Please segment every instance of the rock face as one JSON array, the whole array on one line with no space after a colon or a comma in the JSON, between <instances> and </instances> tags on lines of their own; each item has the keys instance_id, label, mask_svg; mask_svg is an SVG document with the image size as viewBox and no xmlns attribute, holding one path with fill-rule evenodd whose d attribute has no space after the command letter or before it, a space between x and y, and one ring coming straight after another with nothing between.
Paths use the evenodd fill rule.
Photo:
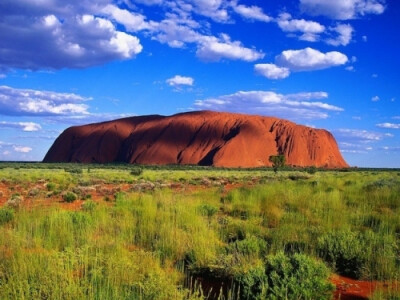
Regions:
<instances>
[{"instance_id":1,"label":"rock face","mask_svg":"<svg viewBox=\"0 0 400 300\"><path fill-rule=\"evenodd\" d=\"M151 164L155 165L176 164L210 165L224 167L250 167L271 166L269 159L270 155L285 154L287 164L294 166L311 166L331 168L349 167L341 155L334 137L328 131L306 127L284 120L271 117L204 111L199 111L167 116L154 115L126 118L107 122L71 127L65 130L56 140L44 158L44 162L65 162L98 163L123 162L139 164Z\"/></svg>"}]
</instances>

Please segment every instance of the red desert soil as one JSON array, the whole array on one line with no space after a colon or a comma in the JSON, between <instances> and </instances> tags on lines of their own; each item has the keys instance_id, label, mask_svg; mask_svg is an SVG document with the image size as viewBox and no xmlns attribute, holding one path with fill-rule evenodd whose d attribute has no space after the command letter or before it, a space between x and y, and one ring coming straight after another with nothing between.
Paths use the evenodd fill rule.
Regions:
<instances>
[{"instance_id":1,"label":"red desert soil","mask_svg":"<svg viewBox=\"0 0 400 300\"><path fill-rule=\"evenodd\" d=\"M273 117L204 111L177 114L172 116L163 116L155 115L126 118L107 122L71 127L64 131L56 140L44 158L44 162L59 162L102 163L121 162L158 165L175 164L209 165L224 167L251 167L270 166L269 157L280 153L286 156L287 164L294 166L311 166L333 168L349 167L340 154L336 141L331 133L325 130L311 128Z\"/></svg>"},{"instance_id":2,"label":"red desert soil","mask_svg":"<svg viewBox=\"0 0 400 300\"><path fill-rule=\"evenodd\" d=\"M345 277L338 275L333 275L331 278L331 282L337 287L335 292L334 299L349 300L366 300L370 298L374 292L374 291L378 289L383 290L388 290L392 284L392 286L394 289L396 284L379 281L365 281L357 280Z\"/></svg>"}]
</instances>

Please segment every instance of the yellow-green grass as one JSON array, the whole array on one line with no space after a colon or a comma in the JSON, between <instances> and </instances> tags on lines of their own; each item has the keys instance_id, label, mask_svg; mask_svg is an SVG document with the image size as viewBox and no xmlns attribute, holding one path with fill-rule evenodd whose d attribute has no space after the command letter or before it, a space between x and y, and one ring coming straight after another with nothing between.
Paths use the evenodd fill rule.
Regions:
<instances>
[{"instance_id":1,"label":"yellow-green grass","mask_svg":"<svg viewBox=\"0 0 400 300\"><path fill-rule=\"evenodd\" d=\"M79 211L64 211L59 205L22 207L12 212L12 218L5 212L4 222L0 222L0 299L200 299L204 297L196 280L205 276L233 283L224 294L232 299L242 297L245 290L248 300L260 297L273 298L273 290L267 268L268 262L285 255L289 258L298 253L307 257L300 260L325 264L333 272L362 279L383 280L396 283L400 280L400 175L395 172L342 172L334 171L311 174L298 171L280 171L276 174L270 171L228 170L157 170L145 169L140 176L131 175L129 170L89 168L85 166L82 173L67 172L63 169L0 169L0 177L10 188L13 184L23 186L36 181L52 182L66 191L83 182L88 185L100 180L104 183L134 183L141 180L181 182L193 188L187 189L160 188L145 192L118 193L113 203L87 200ZM203 177L216 181L223 177L240 185L229 191L220 187L201 187ZM376 291L376 296L386 291ZM250 285L259 289L249 289Z\"/></svg>"}]
</instances>

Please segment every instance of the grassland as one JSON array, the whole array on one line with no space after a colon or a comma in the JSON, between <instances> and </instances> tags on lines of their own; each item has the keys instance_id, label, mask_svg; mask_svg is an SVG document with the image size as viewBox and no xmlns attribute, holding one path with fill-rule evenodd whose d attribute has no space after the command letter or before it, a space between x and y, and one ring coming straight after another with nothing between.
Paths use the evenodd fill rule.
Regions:
<instances>
[{"instance_id":1,"label":"grassland","mask_svg":"<svg viewBox=\"0 0 400 300\"><path fill-rule=\"evenodd\" d=\"M139 168L125 165L117 166L18 164L0 164L0 271L0 299L207 299L327 299L332 299L334 290L330 277L337 274L360 280L378 281L382 283L370 296L374 299L400 299L400 173L396 171L310 171L288 170L275 173L271 170L231 170L189 167L185 168ZM76 199L68 198L67 193L74 194Z\"/></svg>"}]
</instances>

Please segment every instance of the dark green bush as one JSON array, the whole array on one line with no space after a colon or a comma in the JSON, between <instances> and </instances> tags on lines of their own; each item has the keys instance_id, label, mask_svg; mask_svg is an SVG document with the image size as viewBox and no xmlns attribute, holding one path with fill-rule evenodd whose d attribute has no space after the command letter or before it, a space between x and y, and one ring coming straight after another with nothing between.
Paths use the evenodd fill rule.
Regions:
<instances>
[{"instance_id":1,"label":"dark green bush","mask_svg":"<svg viewBox=\"0 0 400 300\"><path fill-rule=\"evenodd\" d=\"M4 208L0 208L0 226L9 222L13 220L14 218L14 211L11 209L7 207L2 207Z\"/></svg>"},{"instance_id":2,"label":"dark green bush","mask_svg":"<svg viewBox=\"0 0 400 300\"><path fill-rule=\"evenodd\" d=\"M268 286L266 299L331 299L334 286L330 283L329 278L330 273L328 268L321 262L310 257L304 254L296 254L288 256L281 252L277 254L267 257L266 266L266 273Z\"/></svg>"},{"instance_id":3,"label":"dark green bush","mask_svg":"<svg viewBox=\"0 0 400 300\"><path fill-rule=\"evenodd\" d=\"M204 204L199 207L199 209L200 213L204 216L208 216L206 217L210 218L215 214L218 212L218 208L214 206L208 204Z\"/></svg>"},{"instance_id":4,"label":"dark green bush","mask_svg":"<svg viewBox=\"0 0 400 300\"><path fill-rule=\"evenodd\" d=\"M92 199L92 195L90 194L84 194L86 195L82 195L81 199L83 200L87 200Z\"/></svg>"},{"instance_id":5,"label":"dark green bush","mask_svg":"<svg viewBox=\"0 0 400 300\"><path fill-rule=\"evenodd\" d=\"M325 192L330 193L334 191L335 189L332 187L327 187L325 191Z\"/></svg>"},{"instance_id":6,"label":"dark green bush","mask_svg":"<svg viewBox=\"0 0 400 300\"><path fill-rule=\"evenodd\" d=\"M310 174L315 174L317 172L317 168L315 166L311 166L311 167L306 168L306 172Z\"/></svg>"},{"instance_id":7,"label":"dark green bush","mask_svg":"<svg viewBox=\"0 0 400 300\"><path fill-rule=\"evenodd\" d=\"M77 195L75 193L71 192L66 192L63 196L63 200L66 202L70 203L75 201L77 199Z\"/></svg>"},{"instance_id":8,"label":"dark green bush","mask_svg":"<svg viewBox=\"0 0 400 300\"><path fill-rule=\"evenodd\" d=\"M66 173L67 172L73 174L82 174L83 172L82 168L81 168L75 167L77 168L66 168L64 169Z\"/></svg>"},{"instance_id":9,"label":"dark green bush","mask_svg":"<svg viewBox=\"0 0 400 300\"><path fill-rule=\"evenodd\" d=\"M48 191L54 191L56 189L56 185L53 183L50 182L46 184L46 187Z\"/></svg>"},{"instance_id":10,"label":"dark green bush","mask_svg":"<svg viewBox=\"0 0 400 300\"><path fill-rule=\"evenodd\" d=\"M143 169L141 168L135 168L131 170L130 173L130 174L134 176L138 176L142 174L143 173Z\"/></svg>"},{"instance_id":11,"label":"dark green bush","mask_svg":"<svg viewBox=\"0 0 400 300\"><path fill-rule=\"evenodd\" d=\"M252 267L234 275L233 279L237 293L236 293L239 297L239 299L248 300L260 300L266 298L267 286L267 278L264 267L261 263L261 265Z\"/></svg>"},{"instance_id":12,"label":"dark green bush","mask_svg":"<svg viewBox=\"0 0 400 300\"><path fill-rule=\"evenodd\" d=\"M317 249L320 257L326 261L335 271L342 275L354 278L360 278L362 275L362 271L365 261L364 255L365 245L363 238L360 234L347 230L342 230L340 231L332 231L320 237L317 243Z\"/></svg>"}]
</instances>

